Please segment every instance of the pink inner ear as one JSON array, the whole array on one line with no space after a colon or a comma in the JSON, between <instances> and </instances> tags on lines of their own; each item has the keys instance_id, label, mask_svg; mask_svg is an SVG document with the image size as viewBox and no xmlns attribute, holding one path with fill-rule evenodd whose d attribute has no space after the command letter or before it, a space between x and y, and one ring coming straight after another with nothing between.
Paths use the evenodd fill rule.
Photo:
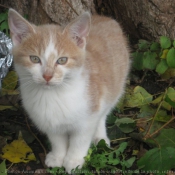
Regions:
<instances>
[{"instance_id":1,"label":"pink inner ear","mask_svg":"<svg viewBox=\"0 0 175 175\"><path fill-rule=\"evenodd\" d=\"M72 37L75 42L76 42L77 46L81 47L82 49L85 46L86 42L86 37L88 36L90 28L90 14L88 13L84 13L84 14L80 16L77 20L70 25L70 30L69 30Z\"/></svg>"},{"instance_id":2,"label":"pink inner ear","mask_svg":"<svg viewBox=\"0 0 175 175\"><path fill-rule=\"evenodd\" d=\"M83 48L85 43L85 38L81 38L77 36L76 36L73 38L76 42L77 46L80 46L78 47Z\"/></svg>"},{"instance_id":3,"label":"pink inner ear","mask_svg":"<svg viewBox=\"0 0 175 175\"><path fill-rule=\"evenodd\" d=\"M34 31L33 27L31 26L29 22L28 22L19 14L14 10L10 9L9 12L9 20L8 20L10 31L12 35L12 40L14 45L17 45L21 43L23 38L27 36L30 32Z\"/></svg>"},{"instance_id":4,"label":"pink inner ear","mask_svg":"<svg viewBox=\"0 0 175 175\"><path fill-rule=\"evenodd\" d=\"M20 35L18 35L12 34L12 40L14 45L16 45L20 44L22 39L21 39Z\"/></svg>"}]
</instances>

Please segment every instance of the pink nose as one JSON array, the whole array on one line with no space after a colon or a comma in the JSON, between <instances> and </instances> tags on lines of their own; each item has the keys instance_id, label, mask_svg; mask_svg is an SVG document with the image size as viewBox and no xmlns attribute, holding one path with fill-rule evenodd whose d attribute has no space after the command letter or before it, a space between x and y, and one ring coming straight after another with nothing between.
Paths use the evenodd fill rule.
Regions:
<instances>
[{"instance_id":1,"label":"pink nose","mask_svg":"<svg viewBox=\"0 0 175 175\"><path fill-rule=\"evenodd\" d=\"M52 75L49 75L43 74L43 77L48 83L52 77Z\"/></svg>"}]
</instances>

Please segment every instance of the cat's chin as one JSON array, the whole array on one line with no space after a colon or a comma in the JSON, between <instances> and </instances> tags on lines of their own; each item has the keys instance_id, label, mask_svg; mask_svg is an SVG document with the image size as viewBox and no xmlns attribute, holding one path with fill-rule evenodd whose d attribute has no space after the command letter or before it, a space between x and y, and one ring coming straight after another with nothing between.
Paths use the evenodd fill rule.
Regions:
<instances>
[{"instance_id":1,"label":"cat's chin","mask_svg":"<svg viewBox=\"0 0 175 175\"><path fill-rule=\"evenodd\" d=\"M49 89L57 87L59 87L59 84L49 83L44 83L43 85L42 83L42 87L45 89Z\"/></svg>"}]
</instances>

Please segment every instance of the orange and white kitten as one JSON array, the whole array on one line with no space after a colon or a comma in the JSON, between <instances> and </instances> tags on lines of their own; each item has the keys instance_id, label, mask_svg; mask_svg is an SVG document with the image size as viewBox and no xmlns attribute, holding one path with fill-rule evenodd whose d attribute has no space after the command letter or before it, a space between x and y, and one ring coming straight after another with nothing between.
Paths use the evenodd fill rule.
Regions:
<instances>
[{"instance_id":1,"label":"orange and white kitten","mask_svg":"<svg viewBox=\"0 0 175 175\"><path fill-rule=\"evenodd\" d=\"M23 101L23 105L30 117L38 128L47 135L51 143L52 149L47 155L45 162L48 167L64 166L66 171L70 173L72 169L77 167L81 168L91 142L97 142L103 138L109 145L110 142L107 136L105 125L106 116L116 104L123 93L126 79L130 67L129 54L126 38L123 34L122 30L118 23L110 18L97 16L91 16L87 11L65 27L57 25L48 25L36 26L30 23L14 10L10 8L9 13L9 24L13 45L13 51L15 68L19 76L21 95Z\"/></svg>"}]
</instances>

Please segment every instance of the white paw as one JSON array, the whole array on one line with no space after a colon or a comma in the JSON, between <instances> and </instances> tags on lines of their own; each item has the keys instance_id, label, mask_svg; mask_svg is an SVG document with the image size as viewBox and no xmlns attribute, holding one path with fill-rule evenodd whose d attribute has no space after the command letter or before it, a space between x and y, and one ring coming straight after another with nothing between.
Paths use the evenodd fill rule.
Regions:
<instances>
[{"instance_id":1,"label":"white paw","mask_svg":"<svg viewBox=\"0 0 175 175\"><path fill-rule=\"evenodd\" d=\"M57 154L56 156L53 152L49 152L51 153L48 153L46 157L45 164L49 167L62 167L63 163L64 157L59 157Z\"/></svg>"},{"instance_id":2,"label":"white paw","mask_svg":"<svg viewBox=\"0 0 175 175\"><path fill-rule=\"evenodd\" d=\"M103 139L103 141L104 139L106 143L109 147L110 145L110 141L108 137L104 137L106 138L95 138L94 140L94 144L97 145L99 141Z\"/></svg>"},{"instance_id":3,"label":"white paw","mask_svg":"<svg viewBox=\"0 0 175 175\"><path fill-rule=\"evenodd\" d=\"M78 165L78 169L81 169L84 163L84 158L80 159L72 159L68 157L65 157L63 165L64 168L65 166L66 171L70 174L72 169L75 169Z\"/></svg>"}]
</instances>

